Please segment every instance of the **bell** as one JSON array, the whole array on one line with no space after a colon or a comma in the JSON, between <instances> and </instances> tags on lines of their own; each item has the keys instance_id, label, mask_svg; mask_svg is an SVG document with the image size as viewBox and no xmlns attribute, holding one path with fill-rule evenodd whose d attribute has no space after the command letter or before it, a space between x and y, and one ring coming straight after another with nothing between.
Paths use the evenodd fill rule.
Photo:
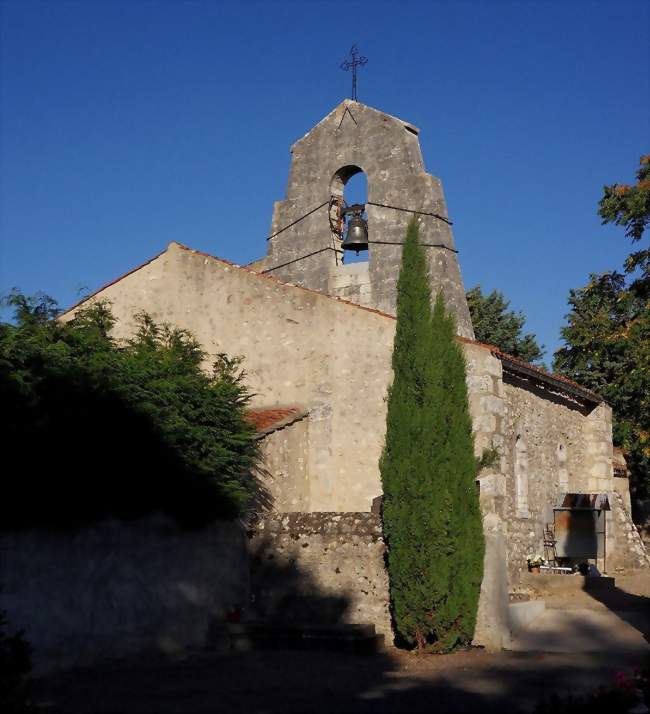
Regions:
<instances>
[{"instance_id":1,"label":"bell","mask_svg":"<svg viewBox=\"0 0 650 714\"><path fill-rule=\"evenodd\" d=\"M349 222L346 237L341 246L343 250L354 250L358 256L360 250L368 250L368 233L367 222L359 215L353 215Z\"/></svg>"}]
</instances>

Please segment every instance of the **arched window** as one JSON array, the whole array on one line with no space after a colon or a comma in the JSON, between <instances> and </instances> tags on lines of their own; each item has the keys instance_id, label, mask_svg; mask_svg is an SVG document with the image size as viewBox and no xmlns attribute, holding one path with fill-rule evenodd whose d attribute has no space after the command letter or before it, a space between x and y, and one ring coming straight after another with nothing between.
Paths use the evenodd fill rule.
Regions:
<instances>
[{"instance_id":1,"label":"arched window","mask_svg":"<svg viewBox=\"0 0 650 714\"><path fill-rule=\"evenodd\" d=\"M514 456L515 496L515 505L517 518L528 518L530 515L528 509L528 463L527 448L522 434L517 434L515 441Z\"/></svg>"},{"instance_id":2,"label":"arched window","mask_svg":"<svg viewBox=\"0 0 650 714\"><path fill-rule=\"evenodd\" d=\"M340 168L334 175L331 182L331 194L334 196L345 196L347 185L353 177L363 174L365 180L365 175L361 167L354 165L347 165ZM351 201L356 202L365 203L365 199L364 201ZM354 182L350 185L354 186ZM365 195L367 199L367 191Z\"/></svg>"},{"instance_id":3,"label":"arched window","mask_svg":"<svg viewBox=\"0 0 650 714\"><path fill-rule=\"evenodd\" d=\"M342 197L347 206L358 204L366 205L368 200L367 176L360 167L353 165L349 165L341 168L334 174L331 184L331 195L334 197ZM367 262L369 257L369 251L360 251L358 256L352 251L346 251L343 261L347 264L354 262ZM364 218L368 219L365 213Z\"/></svg>"}]
</instances>

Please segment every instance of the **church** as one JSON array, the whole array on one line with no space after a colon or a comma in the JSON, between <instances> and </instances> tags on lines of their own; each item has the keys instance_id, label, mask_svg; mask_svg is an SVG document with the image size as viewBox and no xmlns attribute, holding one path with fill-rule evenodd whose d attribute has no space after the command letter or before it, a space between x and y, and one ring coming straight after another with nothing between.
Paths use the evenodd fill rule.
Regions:
<instances>
[{"instance_id":1,"label":"church","mask_svg":"<svg viewBox=\"0 0 650 714\"><path fill-rule=\"evenodd\" d=\"M416 216L427 260L432 295L442 291L448 310L453 311L465 357L476 453L495 448L499 459L478 477L486 545L484 572L475 642L495 650L507 646L509 631L508 598L523 590L529 553L544 554L550 535L562 563L588 561L607 574L649 567L649 560L631 519L629 489L624 468L615 469L610 407L596 394L563 377L552 375L475 339L440 179L426 172L415 125L358 102L346 99L293 145L286 196L275 203L264 257L244 267L172 241L164 251L94 293L61 317L69 320L86 300L109 300L116 318L115 337L126 338L134 331L134 314L144 309L156 320L191 330L209 354L243 355L247 383L254 396L249 419L255 424L264 454L264 478L272 499L271 509L251 531L251 613L258 617L332 618L352 623L374 623L378 631L390 635L388 588L380 521L381 483L378 464L383 445L396 309L396 287L407 223ZM362 171L367 178L367 203L348 206L343 198L346 182ZM288 569L305 575L298 593L286 576ZM317 591L332 595L326 601L309 596ZM368 260L345 261L357 252Z\"/></svg>"}]
</instances>

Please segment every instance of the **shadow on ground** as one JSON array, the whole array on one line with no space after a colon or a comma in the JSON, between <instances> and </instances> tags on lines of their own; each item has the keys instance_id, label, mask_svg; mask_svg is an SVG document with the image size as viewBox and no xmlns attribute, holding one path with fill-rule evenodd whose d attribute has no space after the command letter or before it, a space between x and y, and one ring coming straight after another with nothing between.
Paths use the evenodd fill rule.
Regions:
<instances>
[{"instance_id":1,"label":"shadow on ground","mask_svg":"<svg viewBox=\"0 0 650 714\"><path fill-rule=\"evenodd\" d=\"M504 713L533 712L538 704L552 695L582 695L613 684L616 673L644 665L642 652L616 652L603 646L598 652L539 654L508 652L490 654L476 648L450 655L414 655L391 648L377 654L367 656L334 651L309 651L274 649L230 654L196 651L177 661L140 657L118 664L58 673L35 682L34 697L51 714L109 713L204 714L214 712L271 714L289 712L369 712ZM263 549L259 553L264 570L263 582L284 580L284 587L279 589L273 606L283 605L290 621L300 611L315 613L321 605L330 619L344 620L347 612L345 598L321 591L313 580L294 562L280 564ZM616 593L635 613L641 601ZM253 583L261 583L259 569Z\"/></svg>"},{"instance_id":2,"label":"shadow on ground","mask_svg":"<svg viewBox=\"0 0 650 714\"><path fill-rule=\"evenodd\" d=\"M196 655L178 663L132 663L128 666L73 671L38 682L35 689L37 703L49 704L47 711L75 714L79 712L148 712L193 714L212 712L416 712L531 712L542 698L553 694L581 694L612 683L615 672L630 669L639 661L608 657L606 653L595 655L532 655L505 653L490 655L478 650L448 655L411 656L399 653L367 656L322 652L264 651L230 656Z\"/></svg>"},{"instance_id":3,"label":"shadow on ground","mask_svg":"<svg viewBox=\"0 0 650 714\"><path fill-rule=\"evenodd\" d=\"M218 653L198 649L172 661L159 655L135 657L122 662L52 674L33 683L34 699L49 714L79 714L83 712L121 714L204 714L218 712L257 714L304 712L368 712L505 713L533 712L540 701L553 695L580 695L613 684L615 674L644 664L644 654L637 650L616 652L604 646L594 652L541 654L506 652L491 654L475 649L448 655L413 655L391 648L371 656L335 651L306 651L274 648L242 653ZM252 582L258 616L264 611L258 598L272 595L268 612L284 612L288 621L297 622L299 612L312 625L320 612L332 623L344 623L350 614L346 594L324 590L295 560L275 557L265 541L252 558ZM635 613L648 599L622 592L613 594Z\"/></svg>"},{"instance_id":4,"label":"shadow on ground","mask_svg":"<svg viewBox=\"0 0 650 714\"><path fill-rule=\"evenodd\" d=\"M650 643L650 597L627 592L616 585L610 589L589 589L585 581L584 591L594 599L603 605L620 619L633 627Z\"/></svg>"}]
</instances>

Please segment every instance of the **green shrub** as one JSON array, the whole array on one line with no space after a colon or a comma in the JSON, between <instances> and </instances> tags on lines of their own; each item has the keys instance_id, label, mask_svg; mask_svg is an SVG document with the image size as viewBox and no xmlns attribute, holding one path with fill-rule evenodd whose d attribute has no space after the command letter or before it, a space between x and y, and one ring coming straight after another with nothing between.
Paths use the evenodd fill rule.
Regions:
<instances>
[{"instance_id":1,"label":"green shrub","mask_svg":"<svg viewBox=\"0 0 650 714\"><path fill-rule=\"evenodd\" d=\"M8 300L15 309L15 324L0 323L0 397L6 414L12 415L0 434L3 459L0 522L3 528L38 526L74 527L107 517L136 518L161 510L185 526L199 526L215 518L240 516L264 494L254 476L260 454L244 414L249 398L238 361L219 355L210 374L201 369L207 356L189 332L154 322L146 313L137 315L138 333L129 341L117 342L110 334L114 321L108 303L94 302L78 312L72 322L56 321L56 305L48 298L30 299L14 292Z\"/></svg>"},{"instance_id":2,"label":"green shrub","mask_svg":"<svg viewBox=\"0 0 650 714\"><path fill-rule=\"evenodd\" d=\"M398 285L397 322L392 363L394 378L388 397L386 441L380 465L384 491L383 519L388 549L388 563L392 611L398 642L424 649L445 651L470 642L474 631L482 571L484 544L476 481L477 465L474 455L472 425L468 406L464 357L455 337L454 319L445 311L442 295L438 295L433 311L424 254L419 242L417 223L411 222L407 233Z\"/></svg>"}]
</instances>

